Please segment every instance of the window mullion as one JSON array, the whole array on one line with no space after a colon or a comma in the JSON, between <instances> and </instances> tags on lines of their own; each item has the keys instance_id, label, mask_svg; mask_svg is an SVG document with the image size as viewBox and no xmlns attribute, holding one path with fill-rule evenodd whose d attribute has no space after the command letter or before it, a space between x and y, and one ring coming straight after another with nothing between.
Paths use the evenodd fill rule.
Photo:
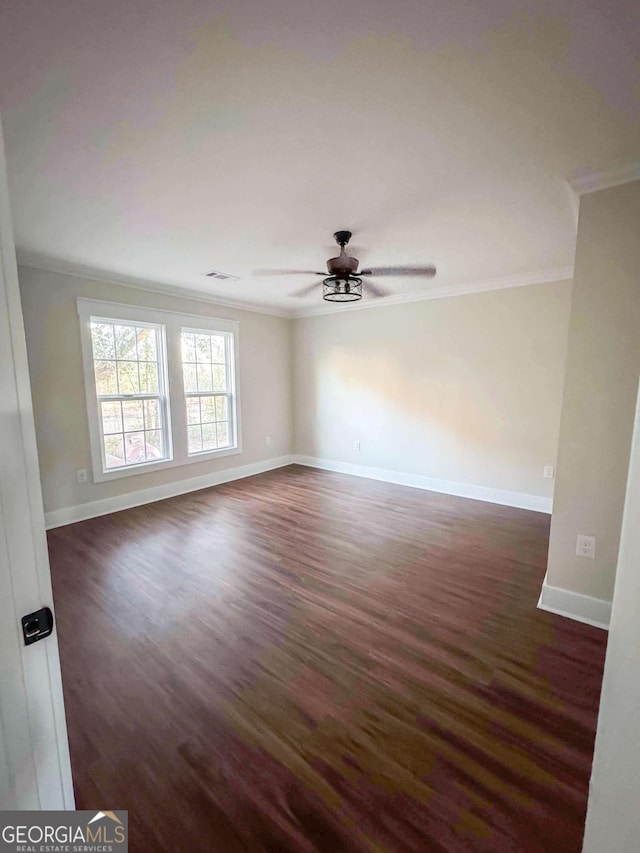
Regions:
<instances>
[{"instance_id":1,"label":"window mullion","mask_svg":"<svg viewBox=\"0 0 640 853\"><path fill-rule=\"evenodd\" d=\"M173 440L173 458L177 464L183 464L188 461L187 448L187 423L184 399L184 386L182 366L181 337L181 321L177 318L169 318L166 325L167 381L168 417L171 423L171 429Z\"/></svg>"}]
</instances>

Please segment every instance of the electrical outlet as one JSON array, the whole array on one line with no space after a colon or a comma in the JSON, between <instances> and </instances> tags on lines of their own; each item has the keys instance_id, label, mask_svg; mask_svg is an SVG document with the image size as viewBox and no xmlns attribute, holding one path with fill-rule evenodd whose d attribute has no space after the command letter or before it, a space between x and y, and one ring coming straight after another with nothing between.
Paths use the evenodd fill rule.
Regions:
<instances>
[{"instance_id":1,"label":"electrical outlet","mask_svg":"<svg viewBox=\"0 0 640 853\"><path fill-rule=\"evenodd\" d=\"M577 539L576 554L579 556L586 557L591 559L595 559L596 537L580 534L578 534Z\"/></svg>"},{"instance_id":2,"label":"electrical outlet","mask_svg":"<svg viewBox=\"0 0 640 853\"><path fill-rule=\"evenodd\" d=\"M361 443L360 440L356 440L354 443L354 448L356 451L360 451L361 447Z\"/></svg>"},{"instance_id":3,"label":"electrical outlet","mask_svg":"<svg viewBox=\"0 0 640 853\"><path fill-rule=\"evenodd\" d=\"M87 473L87 469L78 469L76 473L78 483L83 484L87 483L88 479Z\"/></svg>"},{"instance_id":4,"label":"electrical outlet","mask_svg":"<svg viewBox=\"0 0 640 853\"><path fill-rule=\"evenodd\" d=\"M266 435L265 438L265 446L271 446L271 437L270 435Z\"/></svg>"},{"instance_id":5,"label":"electrical outlet","mask_svg":"<svg viewBox=\"0 0 640 853\"><path fill-rule=\"evenodd\" d=\"M543 469L543 478L553 479L555 475L555 469L553 465L546 465Z\"/></svg>"}]
</instances>

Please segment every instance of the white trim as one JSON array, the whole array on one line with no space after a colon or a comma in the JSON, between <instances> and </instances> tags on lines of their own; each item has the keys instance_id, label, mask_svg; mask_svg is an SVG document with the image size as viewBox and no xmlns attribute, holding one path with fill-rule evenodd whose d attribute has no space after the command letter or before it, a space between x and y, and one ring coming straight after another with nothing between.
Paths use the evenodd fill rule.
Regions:
<instances>
[{"instance_id":1,"label":"white trim","mask_svg":"<svg viewBox=\"0 0 640 853\"><path fill-rule=\"evenodd\" d=\"M46 528L50 529L177 496L287 466L294 462L294 456L287 455L216 472L116 496L56 510L45 513Z\"/></svg>"},{"instance_id":2,"label":"white trim","mask_svg":"<svg viewBox=\"0 0 640 853\"><path fill-rule=\"evenodd\" d=\"M273 307L251 302L230 301L179 285L147 281L128 276L48 259L26 252L18 252L19 266L46 272L51 272L72 277L108 283L183 299L187 299L239 310L275 316L287 319L296 319L316 315L383 307L426 300L452 297L488 291L559 281L565 281L573 278L573 266L567 266L540 270L515 276L509 276L454 285L444 285L417 292L405 293L352 303L346 309L343 305L334 305L324 302L316 308L294 310Z\"/></svg>"},{"instance_id":3,"label":"white trim","mask_svg":"<svg viewBox=\"0 0 640 853\"><path fill-rule=\"evenodd\" d=\"M545 575L537 607L542 610L566 617L601 629L608 630L610 622L612 605L610 601L596 598L569 590L552 586L547 583L547 576Z\"/></svg>"},{"instance_id":4,"label":"white trim","mask_svg":"<svg viewBox=\"0 0 640 853\"><path fill-rule=\"evenodd\" d=\"M552 499L548 498L469 484L463 484L383 469L373 468L295 454L291 454L245 465L112 497L63 508L45 513L46 528L50 529L188 493L294 464L386 482L549 514L552 510Z\"/></svg>"},{"instance_id":5,"label":"white trim","mask_svg":"<svg viewBox=\"0 0 640 853\"><path fill-rule=\"evenodd\" d=\"M240 327L240 321L226 318L217 318L204 314L197 314L166 309L83 297L77 297L76 300L78 316L86 318L92 315L108 317L113 310L121 313L123 319L144 323L148 320L151 315L160 315L154 319L157 324L165 324L167 316L180 318L181 322L190 321L199 325L201 329L204 322L205 328L214 331L222 331L237 332Z\"/></svg>"},{"instance_id":6,"label":"white trim","mask_svg":"<svg viewBox=\"0 0 640 853\"><path fill-rule=\"evenodd\" d=\"M622 853L638 849L637 839L640 834L640 814L637 807L638 766L640 762L640 748L638 707L640 703L640 683L638 679L638 650L640 646L640 622L638 618L638 603L640 599L640 475L640 396L639 392L635 415L613 596L612 615L603 677L583 847L583 853Z\"/></svg>"},{"instance_id":7,"label":"white trim","mask_svg":"<svg viewBox=\"0 0 640 853\"><path fill-rule=\"evenodd\" d=\"M326 302L318 307L298 310L292 313L293 319L334 313L384 307L427 300L445 298L551 282L572 280L574 271L572 266L542 270L517 276L510 276L455 285L445 285L418 292L410 292L377 298L373 300L364 299L355 303L350 303L346 309L343 304L333 305Z\"/></svg>"},{"instance_id":8,"label":"white trim","mask_svg":"<svg viewBox=\"0 0 640 853\"><path fill-rule=\"evenodd\" d=\"M291 311L255 303L230 300L198 290L184 287L177 283L164 283L147 280L82 265L70 264L54 259L42 258L38 255L18 250L18 266L46 272L116 285L178 298L186 299L254 313L265 314L285 318L291 318Z\"/></svg>"},{"instance_id":9,"label":"white trim","mask_svg":"<svg viewBox=\"0 0 640 853\"><path fill-rule=\"evenodd\" d=\"M552 499L550 498L471 484L461 483L418 475L319 458L302 455L295 455L294 462L300 465L392 483L430 491L550 514L552 510Z\"/></svg>"},{"instance_id":10,"label":"white trim","mask_svg":"<svg viewBox=\"0 0 640 853\"><path fill-rule=\"evenodd\" d=\"M11 803L2 808L58 810L75 808L56 631L44 641L27 647L23 646L19 617L43 606L54 607L42 504L42 498L25 335L15 255L2 131L0 126L0 318L2 410L0 465L0 495L3 505L0 521L0 578L3 588L1 611L3 627L0 655L0 748L4 753L1 763L4 776L0 787ZM7 585L12 594L5 595Z\"/></svg>"},{"instance_id":11,"label":"white trim","mask_svg":"<svg viewBox=\"0 0 640 853\"><path fill-rule=\"evenodd\" d=\"M605 170L579 173L567 179L568 183L578 196L640 180L640 161L631 161L631 162Z\"/></svg>"}]
</instances>

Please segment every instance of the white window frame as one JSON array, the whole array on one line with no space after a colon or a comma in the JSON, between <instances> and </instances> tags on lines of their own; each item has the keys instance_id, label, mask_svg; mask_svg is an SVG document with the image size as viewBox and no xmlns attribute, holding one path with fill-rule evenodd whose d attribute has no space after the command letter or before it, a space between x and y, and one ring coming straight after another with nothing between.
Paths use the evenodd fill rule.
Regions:
<instances>
[{"instance_id":1,"label":"white window frame","mask_svg":"<svg viewBox=\"0 0 640 853\"><path fill-rule=\"evenodd\" d=\"M236 403L235 376L236 372L233 368L234 360L234 334L230 332L205 328L200 324L199 328L186 326L182 326L181 333L194 334L204 333L215 334L224 338L225 342L225 379L226 391L184 391L183 405L186 408L188 398L200 398L204 396L226 396L229 415L230 447L235 447L237 430L236 421ZM217 449L212 451L208 450L188 452L188 437L187 435L187 452L190 458L201 458L211 453L217 453ZM219 450L226 450L229 448L223 448Z\"/></svg>"},{"instance_id":2,"label":"white window frame","mask_svg":"<svg viewBox=\"0 0 640 853\"><path fill-rule=\"evenodd\" d=\"M100 462L103 474L112 474L126 470L132 472L136 469L146 468L155 462L165 462L172 461L173 455L170 426L171 422L169 393L168 392L169 383L166 367L167 363L166 350L166 331L164 325L153 322L145 322L144 327L152 329L156 332L156 345L158 373L158 394L144 393L103 395L98 394L95 379L93 352L93 346L91 341L92 358L91 371L95 393L95 421L98 426L98 430L100 446ZM122 466L107 468L102 420L101 403L106 399L113 399L114 401L160 399L160 412L161 428L164 434L164 446L166 454L161 460L148 460L136 463L129 463L123 462ZM115 318L99 316L93 313L90 317L89 328L89 335L92 322L111 324L119 322L131 324L132 320L125 320L121 317Z\"/></svg>"},{"instance_id":3,"label":"white window frame","mask_svg":"<svg viewBox=\"0 0 640 853\"><path fill-rule=\"evenodd\" d=\"M80 324L84 380L92 465L93 481L98 483L167 468L180 466L241 453L242 445L239 380L239 322L231 320L104 301L82 298L77 298L77 308ZM114 469L105 469L103 444L97 391L95 381L91 326L92 319L96 319L162 327L164 333L160 335L165 349L167 406L166 441L169 458L149 461ZM181 332L193 329L223 334L227 340L229 362L227 367L231 392L232 414L232 446L188 454L186 402L183 378Z\"/></svg>"}]
</instances>

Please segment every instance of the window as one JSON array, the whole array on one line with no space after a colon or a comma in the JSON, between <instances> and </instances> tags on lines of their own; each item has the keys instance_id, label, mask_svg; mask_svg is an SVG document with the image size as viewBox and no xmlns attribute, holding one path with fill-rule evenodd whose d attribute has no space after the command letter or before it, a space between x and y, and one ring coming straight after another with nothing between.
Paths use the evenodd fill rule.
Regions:
<instances>
[{"instance_id":1,"label":"window","mask_svg":"<svg viewBox=\"0 0 640 853\"><path fill-rule=\"evenodd\" d=\"M167 436L166 360L163 327L151 324L144 326L92 317L90 322L94 374L102 452L103 470L115 469L127 466L167 459L169 455Z\"/></svg>"},{"instance_id":2,"label":"window","mask_svg":"<svg viewBox=\"0 0 640 853\"><path fill-rule=\"evenodd\" d=\"M221 448L228 448L233 442L233 427L232 416L233 410L230 348L232 343L232 335L184 328L181 336L184 391L186 400L187 434L188 452L191 455Z\"/></svg>"},{"instance_id":3,"label":"window","mask_svg":"<svg viewBox=\"0 0 640 853\"><path fill-rule=\"evenodd\" d=\"M237 396L237 351L238 323L84 299L78 299L78 311L80 318L94 482L140 473L146 470L185 464L205 458L241 452L239 406Z\"/></svg>"}]
</instances>

